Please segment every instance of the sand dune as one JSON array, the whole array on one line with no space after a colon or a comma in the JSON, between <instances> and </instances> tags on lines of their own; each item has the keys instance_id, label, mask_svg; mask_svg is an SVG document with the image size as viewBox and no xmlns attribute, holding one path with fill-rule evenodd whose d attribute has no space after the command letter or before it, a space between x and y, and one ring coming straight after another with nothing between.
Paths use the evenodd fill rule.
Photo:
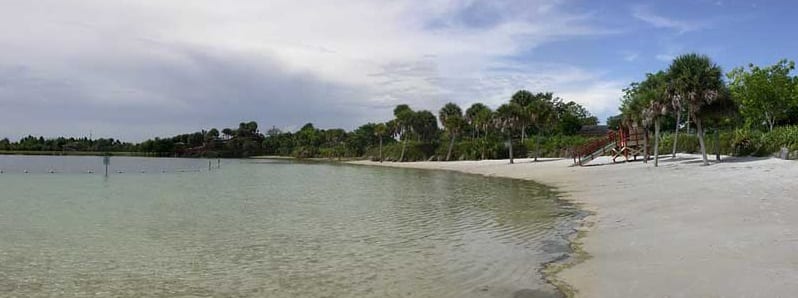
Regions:
<instances>
[{"instance_id":1,"label":"sand dune","mask_svg":"<svg viewBox=\"0 0 798 298\"><path fill-rule=\"evenodd\" d=\"M571 160L545 159L539 162L521 158L511 165L505 160L441 162L381 163L362 161L352 163L386 166L451 170L493 176L534 180L560 189L570 199L580 203L596 214L585 219L589 230L582 241L584 250L592 257L560 273L558 277L572 286L581 297L791 297L798 291L798 162L768 158L740 158L724 157L724 162L702 167L698 156L682 154L673 159L663 158L658 169L650 163L635 162L611 164L606 157L595 161L591 167L569 167Z\"/></svg>"}]
</instances>

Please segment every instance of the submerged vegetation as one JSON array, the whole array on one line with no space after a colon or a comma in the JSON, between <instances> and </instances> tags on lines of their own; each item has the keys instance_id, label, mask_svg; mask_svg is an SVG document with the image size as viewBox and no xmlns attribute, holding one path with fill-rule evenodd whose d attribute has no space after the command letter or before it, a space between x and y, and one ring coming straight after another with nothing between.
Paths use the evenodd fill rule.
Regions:
<instances>
[{"instance_id":1,"label":"submerged vegetation","mask_svg":"<svg viewBox=\"0 0 798 298\"><path fill-rule=\"evenodd\" d=\"M465 108L450 102L437 111L417 110L403 103L393 109L393 118L383 123L367 123L351 131L340 129L319 129L309 122L293 133L272 127L262 134L256 122L241 122L237 128L212 129L166 138L155 138L136 144L113 139L25 137L15 142L5 139L0 140L0 153L61 154L87 154L109 152L128 155L204 157L244 157L258 155L289 156L299 158L369 158L376 161L471 160L525 157L569 157L573 149L603 134L597 118L576 102L562 99L549 92L534 93L521 89L494 110L484 103L475 103ZM790 73L796 68L793 61L782 60L771 66L761 67L752 64L734 69L726 74L707 56L690 53L675 58L668 68L647 75L643 81L631 83L624 91L619 110L621 114L607 118L608 129L617 129L621 126L636 126L653 133L653 141L646 141L653 150L656 166L660 153L667 152L674 156L677 151L701 153L704 163L708 163L707 153L739 155L769 155L782 150L798 151L798 79Z\"/></svg>"}]
</instances>

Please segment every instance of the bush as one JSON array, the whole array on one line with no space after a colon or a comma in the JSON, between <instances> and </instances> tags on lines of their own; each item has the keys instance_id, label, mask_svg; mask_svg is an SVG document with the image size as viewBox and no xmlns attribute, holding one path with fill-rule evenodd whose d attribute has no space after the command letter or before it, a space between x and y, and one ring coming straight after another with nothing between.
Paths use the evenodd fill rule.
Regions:
<instances>
[{"instance_id":1,"label":"bush","mask_svg":"<svg viewBox=\"0 0 798 298\"><path fill-rule=\"evenodd\" d=\"M431 143L425 143L413 141L408 141L404 159L404 161L423 161L427 160L434 155L437 144ZM400 142L383 145L383 156L386 161L397 161L401 155L402 147L402 143ZM379 147L375 146L367 150L366 156L378 159L379 155Z\"/></svg>"},{"instance_id":2,"label":"bush","mask_svg":"<svg viewBox=\"0 0 798 298\"><path fill-rule=\"evenodd\" d=\"M540 157L571 157L571 151L575 148L583 145L596 138L577 136L555 135L556 136L541 137L540 142ZM525 143L529 151L529 156L534 157L536 153L536 149L535 136L531 136Z\"/></svg>"},{"instance_id":3,"label":"bush","mask_svg":"<svg viewBox=\"0 0 798 298\"><path fill-rule=\"evenodd\" d=\"M782 147L786 147L791 151L798 150L798 126L784 126L775 128L770 132L762 134L761 139L761 148L759 151L764 155L768 155L780 151Z\"/></svg>"},{"instance_id":4,"label":"bush","mask_svg":"<svg viewBox=\"0 0 798 298\"><path fill-rule=\"evenodd\" d=\"M786 147L791 151L798 150L798 126L784 126L776 128L771 132L763 132L746 128L723 131L719 132L719 139L720 153L725 155L744 156L768 156L780 151L781 147ZM700 148L697 136L694 134L689 135L680 133L677 148L677 152L693 153L700 153ZM660 152L664 154L671 152L673 143L673 134L667 133L662 136L660 147ZM705 143L707 147L707 153L711 154L715 152L716 140L713 131L708 131L705 135Z\"/></svg>"}]
</instances>

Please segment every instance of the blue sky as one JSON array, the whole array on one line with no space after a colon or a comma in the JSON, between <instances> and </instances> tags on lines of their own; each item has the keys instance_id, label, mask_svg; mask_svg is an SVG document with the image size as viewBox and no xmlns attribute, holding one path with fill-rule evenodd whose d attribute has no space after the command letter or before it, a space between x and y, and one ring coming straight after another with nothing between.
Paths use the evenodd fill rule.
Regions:
<instances>
[{"instance_id":1,"label":"blue sky","mask_svg":"<svg viewBox=\"0 0 798 298\"><path fill-rule=\"evenodd\" d=\"M465 1L443 0L360 0L338 1L306 0L163 1L46 0L32 1L0 1L0 137L18 138L27 134L117 137L133 141L211 128L234 127L241 121L257 120L263 127L275 126L292 131L310 121L320 127L342 127L350 130L363 123L390 120L392 107L405 102L415 109L436 110L449 100L465 107L477 101L496 107L517 90L550 91L563 98L581 103L602 120L616 112L622 88L647 73L666 68L673 56L693 51L709 55L726 70L751 63L767 65L783 58L798 60L795 12L798 5L785 1L654 1L648 2L543 0Z\"/></svg>"}]
</instances>

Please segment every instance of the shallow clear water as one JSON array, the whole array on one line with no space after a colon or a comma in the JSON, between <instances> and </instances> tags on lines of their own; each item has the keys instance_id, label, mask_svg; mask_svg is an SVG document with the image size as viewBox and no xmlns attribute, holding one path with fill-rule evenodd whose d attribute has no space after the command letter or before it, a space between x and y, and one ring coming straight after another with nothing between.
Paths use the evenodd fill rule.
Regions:
<instances>
[{"instance_id":1,"label":"shallow clear water","mask_svg":"<svg viewBox=\"0 0 798 298\"><path fill-rule=\"evenodd\" d=\"M220 169L207 170L207 159L152 159L113 157L112 162L116 167L109 176L85 173L87 168L102 169L101 157L38 157L0 156L0 216L0 296L245 296L282 297L508 297L534 289L552 290L539 275L540 264L565 255L568 247L563 235L571 232L578 210L555 200L551 190L529 182L489 178L438 171L426 171L357 166L276 161L223 160ZM58 173L48 174L48 169L55 167Z\"/></svg>"}]
</instances>

